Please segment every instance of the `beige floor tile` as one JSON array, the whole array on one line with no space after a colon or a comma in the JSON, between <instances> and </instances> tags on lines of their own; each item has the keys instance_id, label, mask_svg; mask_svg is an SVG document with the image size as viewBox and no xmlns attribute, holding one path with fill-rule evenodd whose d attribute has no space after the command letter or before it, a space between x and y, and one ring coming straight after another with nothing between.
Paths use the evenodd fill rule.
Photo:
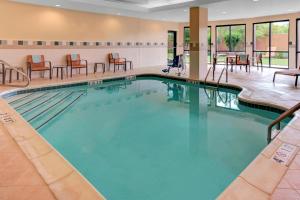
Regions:
<instances>
[{"instance_id":1,"label":"beige floor tile","mask_svg":"<svg viewBox=\"0 0 300 200\"><path fill-rule=\"evenodd\" d=\"M262 152L263 155L268 158L271 158L276 150L279 148L282 143L282 141L280 141L280 140L276 138L275 140L274 140L266 147L265 148Z\"/></svg>"},{"instance_id":2,"label":"beige floor tile","mask_svg":"<svg viewBox=\"0 0 300 200\"><path fill-rule=\"evenodd\" d=\"M33 159L32 158L33 163L39 172L45 180L47 184L50 184L70 174L73 170L73 168L60 156L54 151L51 151L51 152L40 157Z\"/></svg>"},{"instance_id":3,"label":"beige floor tile","mask_svg":"<svg viewBox=\"0 0 300 200\"><path fill-rule=\"evenodd\" d=\"M287 167L283 165L279 164L272 160L264 157L264 156L259 155L241 174L240 176L244 178L246 181L260 189L269 194L272 194L273 191L279 183L280 181L287 169Z\"/></svg>"},{"instance_id":4,"label":"beige floor tile","mask_svg":"<svg viewBox=\"0 0 300 200\"><path fill-rule=\"evenodd\" d=\"M269 195L260 190L249 184L244 180L242 178L238 177L238 178L234 180L231 184L218 198L218 200L267 200L269 199Z\"/></svg>"},{"instance_id":5,"label":"beige floor tile","mask_svg":"<svg viewBox=\"0 0 300 200\"><path fill-rule=\"evenodd\" d=\"M15 141L6 133L2 133L1 135L0 133L0 152L3 153L12 153L17 152L19 148ZM0 129L1 131L1 127Z\"/></svg>"},{"instance_id":6,"label":"beige floor tile","mask_svg":"<svg viewBox=\"0 0 300 200\"><path fill-rule=\"evenodd\" d=\"M66 200L70 199L70 200L74 199L83 200L87 199L92 200L100 200L104 199L103 197L86 182L80 176L80 175L75 172L74 172L68 176L61 179L51 184L50 183L50 187L57 198L62 200Z\"/></svg>"},{"instance_id":7,"label":"beige floor tile","mask_svg":"<svg viewBox=\"0 0 300 200\"><path fill-rule=\"evenodd\" d=\"M289 189L276 189L274 193L272 195L271 199L274 200L300 200L300 196L295 190Z\"/></svg>"},{"instance_id":8,"label":"beige floor tile","mask_svg":"<svg viewBox=\"0 0 300 200\"><path fill-rule=\"evenodd\" d=\"M55 200L53 194L52 194L47 186L20 186L16 187L0 187L0 199L3 200Z\"/></svg>"},{"instance_id":9,"label":"beige floor tile","mask_svg":"<svg viewBox=\"0 0 300 200\"><path fill-rule=\"evenodd\" d=\"M293 189L300 190L300 170L288 170L284 178L285 178L285 179Z\"/></svg>"},{"instance_id":10,"label":"beige floor tile","mask_svg":"<svg viewBox=\"0 0 300 200\"><path fill-rule=\"evenodd\" d=\"M296 156L292 162L289 168L289 169L296 170L300 170L300 155L299 154L297 155Z\"/></svg>"},{"instance_id":11,"label":"beige floor tile","mask_svg":"<svg viewBox=\"0 0 300 200\"><path fill-rule=\"evenodd\" d=\"M300 131L289 126L287 126L287 128L286 126L278 136L278 138L282 141L286 143L292 144L298 146L300 146Z\"/></svg>"},{"instance_id":12,"label":"beige floor tile","mask_svg":"<svg viewBox=\"0 0 300 200\"><path fill-rule=\"evenodd\" d=\"M0 187L9 186L22 186L27 185L25 186L43 185L45 184L41 177L37 172L35 168L33 166L31 167L19 169L11 169L9 168L0 170Z\"/></svg>"},{"instance_id":13,"label":"beige floor tile","mask_svg":"<svg viewBox=\"0 0 300 200\"><path fill-rule=\"evenodd\" d=\"M44 155L48 153L52 150L52 148L41 136L36 134L35 136L27 140L19 142L19 144L22 149L29 159L37 158L38 157Z\"/></svg>"}]
</instances>

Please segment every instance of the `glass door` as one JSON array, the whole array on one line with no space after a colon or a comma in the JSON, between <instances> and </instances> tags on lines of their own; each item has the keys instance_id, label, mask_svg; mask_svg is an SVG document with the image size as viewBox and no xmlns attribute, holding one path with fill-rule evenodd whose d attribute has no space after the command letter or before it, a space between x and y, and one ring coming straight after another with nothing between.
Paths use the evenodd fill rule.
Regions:
<instances>
[{"instance_id":1,"label":"glass door","mask_svg":"<svg viewBox=\"0 0 300 200\"><path fill-rule=\"evenodd\" d=\"M175 31L168 31L168 65L172 65L173 63L173 59L174 59L176 55L177 45L177 32Z\"/></svg>"},{"instance_id":2,"label":"glass door","mask_svg":"<svg viewBox=\"0 0 300 200\"><path fill-rule=\"evenodd\" d=\"M296 63L298 68L300 68L300 19L297 19L297 26L296 24L297 28L296 43L297 43L296 48L296 60L297 58Z\"/></svg>"},{"instance_id":3,"label":"glass door","mask_svg":"<svg viewBox=\"0 0 300 200\"><path fill-rule=\"evenodd\" d=\"M253 25L253 40L254 38L253 47L253 54L255 57L262 53L263 66L267 67L282 68L288 68L289 66L289 21L277 21L273 22L269 22L257 23Z\"/></svg>"}]
</instances>

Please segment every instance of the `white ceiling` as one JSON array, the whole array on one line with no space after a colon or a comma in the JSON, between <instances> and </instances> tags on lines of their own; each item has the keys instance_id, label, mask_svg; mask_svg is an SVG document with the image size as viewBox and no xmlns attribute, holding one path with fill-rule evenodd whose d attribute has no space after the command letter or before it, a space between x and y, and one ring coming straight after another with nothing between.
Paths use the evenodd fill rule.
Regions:
<instances>
[{"instance_id":1,"label":"white ceiling","mask_svg":"<svg viewBox=\"0 0 300 200\"><path fill-rule=\"evenodd\" d=\"M118 15L135 17L147 19L152 19L166 21L185 22L189 22L189 7L194 6L200 6L208 8L210 21L215 20L219 20L234 19L254 17L289 13L300 12L300 0L11 0L16 2L27 3L54 7L59 4L61 8L91 12L100 13L104 13Z\"/></svg>"}]
</instances>

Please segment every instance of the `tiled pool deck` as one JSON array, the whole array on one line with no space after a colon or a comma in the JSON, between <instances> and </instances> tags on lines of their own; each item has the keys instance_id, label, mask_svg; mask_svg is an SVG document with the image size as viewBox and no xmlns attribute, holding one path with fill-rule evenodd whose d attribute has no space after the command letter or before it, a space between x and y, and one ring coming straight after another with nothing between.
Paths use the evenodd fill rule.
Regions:
<instances>
[{"instance_id":1,"label":"tiled pool deck","mask_svg":"<svg viewBox=\"0 0 300 200\"><path fill-rule=\"evenodd\" d=\"M4 100L0 99L0 113L8 113L15 121L12 123L0 123L0 199L32 199L104 199L104 197L98 192L50 145L14 110L4 101ZM298 112L295 117L273 142L262 151L257 157L223 193L219 197L219 199L295 199L300 199L300 154L299 150L300 144L300 120ZM252 103L284 109L288 109L300 101L300 88L294 88L294 77L277 77L277 84L272 84L273 69L266 69L262 72L253 67L250 74L239 70L229 73L229 85L237 86L244 89L239 96L241 100ZM63 80L55 78L53 80L43 79L38 79L31 81L30 88L64 84L89 80L97 80L105 78L120 77L127 75L150 74L161 74L161 67L152 67L150 68L142 68L126 72L90 74L87 78L85 75L79 75ZM285 163L278 163L272 158L284 150L284 148L291 148L290 156ZM0 86L0 92L5 92L14 89L10 87ZM217 69L216 76L217 77L221 69ZM182 77L188 77L187 73ZM267 131L260 134L267 134ZM169 76L174 76L173 72ZM221 82L224 83L224 77ZM208 80L212 80L210 76Z\"/></svg>"}]
</instances>

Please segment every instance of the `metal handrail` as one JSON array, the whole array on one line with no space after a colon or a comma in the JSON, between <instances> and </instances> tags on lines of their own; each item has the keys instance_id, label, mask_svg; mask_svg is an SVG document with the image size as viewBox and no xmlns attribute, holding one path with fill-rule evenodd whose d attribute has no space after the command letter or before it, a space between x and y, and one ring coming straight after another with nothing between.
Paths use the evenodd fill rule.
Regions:
<instances>
[{"instance_id":1,"label":"metal handrail","mask_svg":"<svg viewBox=\"0 0 300 200\"><path fill-rule=\"evenodd\" d=\"M272 137L272 129L274 125L277 125L277 130L280 130L280 122L286 118L289 117L295 113L293 112L295 112L300 109L300 103L297 104L283 113L268 126L268 131L267 140L269 144L277 135L273 138Z\"/></svg>"},{"instance_id":2,"label":"metal handrail","mask_svg":"<svg viewBox=\"0 0 300 200\"><path fill-rule=\"evenodd\" d=\"M223 74L226 68L225 66L224 68L223 68L218 80L217 85L219 88L219 84ZM227 81L227 76L226 79Z\"/></svg>"},{"instance_id":3,"label":"metal handrail","mask_svg":"<svg viewBox=\"0 0 300 200\"><path fill-rule=\"evenodd\" d=\"M24 72L13 66L12 66L8 63L6 61L0 60L0 64L4 66L5 70L3 73L5 73L7 69L8 70L13 70L20 74L24 77L25 77L26 81L26 84L20 87L27 87L30 83L30 80L28 76ZM6 86L15 87L19 87L21 86L19 85L14 85L10 84ZM8 67L5 67L6 66Z\"/></svg>"},{"instance_id":4,"label":"metal handrail","mask_svg":"<svg viewBox=\"0 0 300 200\"><path fill-rule=\"evenodd\" d=\"M206 84L207 80L208 77L210 72L213 67L214 66L211 66L208 71L206 75L204 83Z\"/></svg>"}]
</instances>

